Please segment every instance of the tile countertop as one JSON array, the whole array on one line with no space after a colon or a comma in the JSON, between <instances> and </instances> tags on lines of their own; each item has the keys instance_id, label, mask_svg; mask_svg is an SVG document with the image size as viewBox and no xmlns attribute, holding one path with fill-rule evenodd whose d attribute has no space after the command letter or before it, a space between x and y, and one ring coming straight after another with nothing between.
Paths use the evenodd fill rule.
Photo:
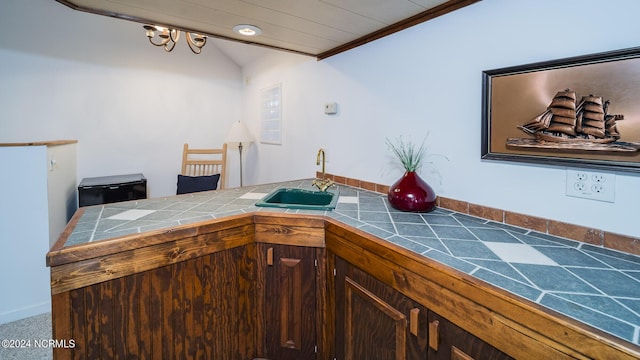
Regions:
<instances>
[{"instance_id":1,"label":"tile countertop","mask_svg":"<svg viewBox=\"0 0 640 360\"><path fill-rule=\"evenodd\" d=\"M261 211L315 214L324 215L437 261L635 344L640 345L640 257L471 216L440 208L430 213L409 213L397 211L390 206L385 195L342 185L337 188L340 193L338 205L333 211L315 211L256 207L254 203L276 188L285 187L311 189L311 179L307 179L224 190L117 203L87 207L64 246L69 246L238 214Z\"/></svg>"}]
</instances>

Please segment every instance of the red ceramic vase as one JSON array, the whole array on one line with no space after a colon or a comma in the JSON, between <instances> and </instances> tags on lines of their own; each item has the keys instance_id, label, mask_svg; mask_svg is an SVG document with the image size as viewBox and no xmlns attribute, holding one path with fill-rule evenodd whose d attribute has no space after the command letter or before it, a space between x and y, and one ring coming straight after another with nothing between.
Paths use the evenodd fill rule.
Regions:
<instances>
[{"instance_id":1,"label":"red ceramic vase","mask_svg":"<svg viewBox=\"0 0 640 360\"><path fill-rule=\"evenodd\" d=\"M434 210L436 201L436 195L433 189L414 172L406 172L403 177L391 186L388 195L388 200L394 208L402 211L415 212L428 212Z\"/></svg>"}]
</instances>

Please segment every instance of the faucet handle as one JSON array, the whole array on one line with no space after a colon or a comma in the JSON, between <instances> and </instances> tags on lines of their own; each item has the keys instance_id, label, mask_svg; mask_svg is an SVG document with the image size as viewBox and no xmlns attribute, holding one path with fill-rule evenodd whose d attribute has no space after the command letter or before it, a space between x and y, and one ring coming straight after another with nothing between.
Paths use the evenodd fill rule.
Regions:
<instances>
[{"instance_id":1,"label":"faucet handle","mask_svg":"<svg viewBox=\"0 0 640 360\"><path fill-rule=\"evenodd\" d=\"M332 180L328 179L314 179L312 183L312 185L317 187L320 191L326 191L329 187L334 186L335 186L335 184Z\"/></svg>"}]
</instances>

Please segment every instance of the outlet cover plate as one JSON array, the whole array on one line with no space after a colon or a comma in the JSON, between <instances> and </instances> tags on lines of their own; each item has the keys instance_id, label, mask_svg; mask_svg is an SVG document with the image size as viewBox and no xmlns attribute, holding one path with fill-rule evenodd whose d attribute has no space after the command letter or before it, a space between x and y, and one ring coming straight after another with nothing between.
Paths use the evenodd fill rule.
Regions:
<instances>
[{"instance_id":1,"label":"outlet cover plate","mask_svg":"<svg viewBox=\"0 0 640 360\"><path fill-rule=\"evenodd\" d=\"M566 195L569 196L614 203L615 201L615 173L596 172L576 169L567 169L566 178Z\"/></svg>"}]
</instances>

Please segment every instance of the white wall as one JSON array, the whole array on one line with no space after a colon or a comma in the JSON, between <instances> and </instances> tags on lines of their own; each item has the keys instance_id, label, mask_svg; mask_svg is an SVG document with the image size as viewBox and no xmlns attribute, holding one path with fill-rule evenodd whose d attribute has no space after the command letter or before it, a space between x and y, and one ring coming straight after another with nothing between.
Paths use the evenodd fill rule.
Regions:
<instances>
[{"instance_id":1,"label":"white wall","mask_svg":"<svg viewBox=\"0 0 640 360\"><path fill-rule=\"evenodd\" d=\"M634 217L640 198L640 177L636 174L616 173L616 203L607 203L565 196L565 168L480 160L482 71L504 67L638 46L640 1L632 0L614 0L604 3L597 0L486 0L463 9L319 62L287 54L272 56L244 67L244 120L255 134L260 135L260 89L278 83L283 83L283 145L254 144L247 155L246 183L259 183L314 176L315 157L318 147L327 148L327 172L389 185L402 176L402 170L394 165L384 140L402 135L418 142L429 131L430 152L447 156L450 161L436 161L434 171L424 168L422 174L436 189L440 195L469 202L606 230L627 235L640 236L640 227ZM339 114L334 116L323 115L323 103L333 101L339 102Z\"/></svg>"},{"instance_id":2,"label":"white wall","mask_svg":"<svg viewBox=\"0 0 640 360\"><path fill-rule=\"evenodd\" d=\"M241 119L241 69L212 44L208 44L200 55L193 55L182 38L172 53L150 45L140 24L72 10L53 0L2 0L0 8L0 142L14 142L61 139L78 139L78 180L87 177L133 173L145 173L151 197L175 194L177 174L180 168L182 144L186 142L198 147L209 147L221 145L232 122Z\"/></svg>"},{"instance_id":3,"label":"white wall","mask_svg":"<svg viewBox=\"0 0 640 360\"><path fill-rule=\"evenodd\" d=\"M57 240L78 207L77 192L77 144L73 143L71 144L47 146L46 166L47 170L47 189L48 213L49 235L49 247L53 246ZM22 224L22 226L30 226L27 224Z\"/></svg>"},{"instance_id":4,"label":"white wall","mask_svg":"<svg viewBox=\"0 0 640 360\"><path fill-rule=\"evenodd\" d=\"M50 311L50 297L49 270L46 266L45 257L49 249L49 228L47 182L47 146L30 146L28 147L0 147L0 163L4 170L13 169L9 174L5 173L0 178L0 247L0 287L2 294L0 298L0 324Z\"/></svg>"}]
</instances>

